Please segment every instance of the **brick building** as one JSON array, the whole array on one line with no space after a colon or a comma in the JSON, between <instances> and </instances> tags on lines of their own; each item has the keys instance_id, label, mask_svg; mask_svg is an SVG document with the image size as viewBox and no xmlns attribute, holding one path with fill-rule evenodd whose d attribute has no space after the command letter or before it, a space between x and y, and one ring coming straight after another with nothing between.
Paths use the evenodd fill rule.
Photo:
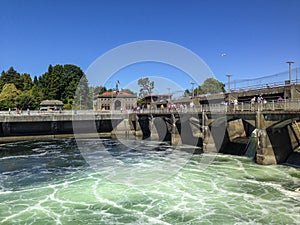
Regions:
<instances>
[{"instance_id":1,"label":"brick building","mask_svg":"<svg viewBox=\"0 0 300 225\"><path fill-rule=\"evenodd\" d=\"M105 92L97 97L96 108L98 110L131 110L137 107L137 96L133 94L131 94L124 92L119 92L114 91L110 92Z\"/></svg>"}]
</instances>

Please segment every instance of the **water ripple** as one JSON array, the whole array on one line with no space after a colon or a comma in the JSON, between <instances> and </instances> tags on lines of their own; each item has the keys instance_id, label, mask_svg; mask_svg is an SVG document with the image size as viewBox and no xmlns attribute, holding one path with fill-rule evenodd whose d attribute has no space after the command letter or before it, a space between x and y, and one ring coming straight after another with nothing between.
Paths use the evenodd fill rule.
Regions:
<instances>
[{"instance_id":1,"label":"water ripple","mask_svg":"<svg viewBox=\"0 0 300 225\"><path fill-rule=\"evenodd\" d=\"M283 166L261 166L257 165L247 158L224 155L212 155L208 154L194 155L186 165L171 176L152 185L133 185L113 182L105 177L105 173L92 170L76 150L76 145L69 140L55 141L25 143L33 146L32 155L28 154L15 153L16 157L11 158L7 155L1 159L0 192L0 224L134 224L221 224L299 224L300 218L300 194L297 190L300 186L300 169ZM163 147L161 151L140 152L136 149L117 152L115 156L124 159L124 163L138 165L145 168L154 163L165 154L169 154L168 147ZM208 167L201 167L202 161L215 158ZM110 147L115 148L119 144L109 140ZM24 143L19 146L15 143L8 147L21 148Z\"/></svg>"}]
</instances>

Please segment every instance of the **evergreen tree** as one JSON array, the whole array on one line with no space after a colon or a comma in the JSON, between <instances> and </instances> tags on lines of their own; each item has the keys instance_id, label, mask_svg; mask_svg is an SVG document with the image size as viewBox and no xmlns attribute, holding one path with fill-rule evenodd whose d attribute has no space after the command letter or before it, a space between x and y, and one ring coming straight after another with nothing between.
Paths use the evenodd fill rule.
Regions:
<instances>
[{"instance_id":1,"label":"evergreen tree","mask_svg":"<svg viewBox=\"0 0 300 225\"><path fill-rule=\"evenodd\" d=\"M20 78L20 79L22 83L22 89L20 90L24 91L28 91L31 90L32 86L33 88L33 83L31 78L29 74L25 73L21 75Z\"/></svg>"},{"instance_id":2,"label":"evergreen tree","mask_svg":"<svg viewBox=\"0 0 300 225\"><path fill-rule=\"evenodd\" d=\"M34 104L32 107L34 109L39 109L39 105L42 100L46 98L44 98L44 94L41 90L38 85L33 85L33 86L30 91L31 96L35 99Z\"/></svg>"},{"instance_id":3,"label":"evergreen tree","mask_svg":"<svg viewBox=\"0 0 300 225\"><path fill-rule=\"evenodd\" d=\"M0 93L2 89L0 97L0 108L4 109L16 107L35 109L39 108L39 105L42 100L50 99L61 100L69 107L74 101L76 90L79 90L81 98L84 108L92 106L91 97L89 94L88 82L82 70L77 66L69 64L63 65L57 65L53 66L49 65L47 72L38 77L35 76L33 82L29 74L25 73L21 75L12 67L7 71L2 71L0 78ZM7 84L14 84L10 85Z\"/></svg>"},{"instance_id":4,"label":"evergreen tree","mask_svg":"<svg viewBox=\"0 0 300 225\"><path fill-rule=\"evenodd\" d=\"M83 71L78 67L74 65L69 64L65 64L63 68L64 74L61 85L61 90L63 90L62 94L62 98L59 100L62 100L65 104L68 100L69 99L74 99L74 96L78 85L81 79L84 75ZM86 79L85 78L86 86L88 85L88 84Z\"/></svg>"},{"instance_id":5,"label":"evergreen tree","mask_svg":"<svg viewBox=\"0 0 300 225\"><path fill-rule=\"evenodd\" d=\"M0 89L2 89L5 84L10 84L8 83L15 84L16 88L20 90L23 88L23 84L20 78L20 74L12 67L10 67L5 73L4 70L1 74L0 81L1 79L0 86L1 84Z\"/></svg>"},{"instance_id":6,"label":"evergreen tree","mask_svg":"<svg viewBox=\"0 0 300 225\"><path fill-rule=\"evenodd\" d=\"M33 85L38 85L38 80L37 76L34 76Z\"/></svg>"},{"instance_id":7,"label":"evergreen tree","mask_svg":"<svg viewBox=\"0 0 300 225\"><path fill-rule=\"evenodd\" d=\"M40 83L40 89L41 87L43 94L44 92L44 98L47 99L52 99L61 100L61 89L60 91L63 73L63 68L61 65L57 65L53 67L51 66L53 65L49 65L48 70L46 73L41 76Z\"/></svg>"}]
</instances>

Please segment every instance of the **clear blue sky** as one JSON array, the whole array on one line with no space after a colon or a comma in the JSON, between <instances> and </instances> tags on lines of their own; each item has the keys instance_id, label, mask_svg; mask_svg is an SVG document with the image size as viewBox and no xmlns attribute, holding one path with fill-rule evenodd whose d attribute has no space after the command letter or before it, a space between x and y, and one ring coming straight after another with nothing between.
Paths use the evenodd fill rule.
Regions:
<instances>
[{"instance_id":1,"label":"clear blue sky","mask_svg":"<svg viewBox=\"0 0 300 225\"><path fill-rule=\"evenodd\" d=\"M183 1L169 0L90 0L86 1L72 0L61 1L57 0L27 0L0 0L0 71L6 70L12 65L19 73L29 73L33 76L39 76L47 71L49 64L76 64L85 71L93 61L106 52L120 45L135 41L146 40L160 40L173 42L189 49L201 57L210 68L217 79L226 82L225 74L232 74L234 79L250 78L279 73L288 69L286 61L291 60L295 61L294 67L300 66L300 0L187 0ZM190 81L184 80L184 86L189 85ZM145 76L149 75L151 71L144 71ZM220 56L226 52L226 56Z\"/></svg>"}]
</instances>

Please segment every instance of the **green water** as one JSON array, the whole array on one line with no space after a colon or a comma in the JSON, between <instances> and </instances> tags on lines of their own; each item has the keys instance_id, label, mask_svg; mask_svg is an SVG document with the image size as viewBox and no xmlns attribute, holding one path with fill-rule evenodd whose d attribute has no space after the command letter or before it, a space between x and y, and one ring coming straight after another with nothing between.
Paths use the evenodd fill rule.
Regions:
<instances>
[{"instance_id":1,"label":"green water","mask_svg":"<svg viewBox=\"0 0 300 225\"><path fill-rule=\"evenodd\" d=\"M42 141L4 144L0 146L3 151L0 161L0 224L165 224L300 224L300 189L300 169L283 166L263 166L257 165L248 158L225 155L193 155L183 167L167 178L145 185L132 185L124 183L118 183L113 180L105 178L101 172L93 170L80 155L74 142L69 140ZM140 157L138 166L144 166L150 162ZM203 160L211 161L208 166L203 167Z\"/></svg>"}]
</instances>

